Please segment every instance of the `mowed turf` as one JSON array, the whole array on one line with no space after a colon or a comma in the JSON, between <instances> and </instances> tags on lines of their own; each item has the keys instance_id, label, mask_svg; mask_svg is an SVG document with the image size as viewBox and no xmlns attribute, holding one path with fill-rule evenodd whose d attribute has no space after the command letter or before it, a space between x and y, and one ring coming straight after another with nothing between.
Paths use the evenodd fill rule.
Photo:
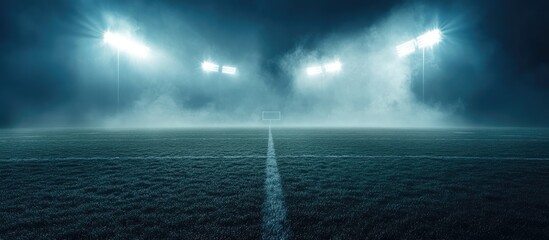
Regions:
<instances>
[{"instance_id":1,"label":"mowed turf","mask_svg":"<svg viewBox=\"0 0 549 240\"><path fill-rule=\"evenodd\" d=\"M549 239L549 136L546 130L508 129L473 129L465 131L461 129L415 130L335 129L283 129L274 133L280 173L282 177L291 228L295 239Z\"/></svg>"},{"instance_id":2,"label":"mowed turf","mask_svg":"<svg viewBox=\"0 0 549 240\"><path fill-rule=\"evenodd\" d=\"M0 186L0 239L43 238L52 239L113 238L131 239L138 238L148 239L155 238L206 239L218 238L233 239L256 239L261 237L261 211L264 197L265 157L268 132L262 130L241 130L121 131L88 131L76 130L3 133L0 149Z\"/></svg>"},{"instance_id":3,"label":"mowed turf","mask_svg":"<svg viewBox=\"0 0 549 240\"><path fill-rule=\"evenodd\" d=\"M549 132L544 129L321 129L273 128L272 132L291 238L299 239L547 239L549 234ZM253 129L101 130L7 130L0 132L0 239L43 238L104 238L139 239L162 238L193 239L257 239L262 237L262 209L265 198L265 175L268 129Z\"/></svg>"}]
</instances>

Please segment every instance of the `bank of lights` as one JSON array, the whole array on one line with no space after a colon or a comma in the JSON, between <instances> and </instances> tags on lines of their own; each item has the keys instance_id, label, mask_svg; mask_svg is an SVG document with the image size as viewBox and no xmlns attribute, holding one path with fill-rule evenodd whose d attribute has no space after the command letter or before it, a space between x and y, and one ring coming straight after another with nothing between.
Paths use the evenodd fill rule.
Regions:
<instances>
[{"instance_id":1,"label":"bank of lights","mask_svg":"<svg viewBox=\"0 0 549 240\"><path fill-rule=\"evenodd\" d=\"M222 69L222 73L232 75L236 74L237 69L235 68L237 67L223 66Z\"/></svg>"},{"instance_id":2,"label":"bank of lights","mask_svg":"<svg viewBox=\"0 0 549 240\"><path fill-rule=\"evenodd\" d=\"M109 31L105 32L103 37L103 41L108 44L119 50L135 56L144 57L148 56L150 49L145 45L127 36Z\"/></svg>"},{"instance_id":3,"label":"bank of lights","mask_svg":"<svg viewBox=\"0 0 549 240\"><path fill-rule=\"evenodd\" d=\"M233 75L235 75L237 72L237 68L232 66L221 66L215 63L209 61L205 61L201 64L203 72L220 72L220 70L222 74Z\"/></svg>"},{"instance_id":4,"label":"bank of lights","mask_svg":"<svg viewBox=\"0 0 549 240\"><path fill-rule=\"evenodd\" d=\"M442 33L438 28L433 30L429 31L414 39L406 42L397 46L396 50L399 57L404 57L414 52L418 49L422 49L433 46L439 43L442 39Z\"/></svg>"},{"instance_id":5,"label":"bank of lights","mask_svg":"<svg viewBox=\"0 0 549 240\"><path fill-rule=\"evenodd\" d=\"M208 61L204 61L202 64L202 70L206 72L219 72L219 65L216 64Z\"/></svg>"},{"instance_id":6,"label":"bank of lights","mask_svg":"<svg viewBox=\"0 0 549 240\"><path fill-rule=\"evenodd\" d=\"M322 65L324 66L319 65L311 66L306 69L306 71L307 75L312 76L318 75L324 73L335 73L340 72L342 68L342 64L339 60L335 60L335 61Z\"/></svg>"}]
</instances>

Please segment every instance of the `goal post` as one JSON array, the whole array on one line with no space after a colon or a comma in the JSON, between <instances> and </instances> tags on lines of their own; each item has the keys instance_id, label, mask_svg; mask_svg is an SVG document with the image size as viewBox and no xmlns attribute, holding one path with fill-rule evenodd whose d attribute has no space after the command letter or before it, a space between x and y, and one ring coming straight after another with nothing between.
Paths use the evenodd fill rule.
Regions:
<instances>
[{"instance_id":1,"label":"goal post","mask_svg":"<svg viewBox=\"0 0 549 240\"><path fill-rule=\"evenodd\" d=\"M262 114L262 120L265 121L280 121L281 119L281 112L279 111L263 111Z\"/></svg>"}]
</instances>

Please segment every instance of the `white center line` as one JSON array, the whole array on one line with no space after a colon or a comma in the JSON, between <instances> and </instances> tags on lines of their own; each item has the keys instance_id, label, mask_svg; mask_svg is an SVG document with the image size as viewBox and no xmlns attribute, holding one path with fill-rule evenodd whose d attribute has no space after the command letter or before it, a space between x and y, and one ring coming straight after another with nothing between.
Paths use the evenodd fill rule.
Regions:
<instances>
[{"instance_id":1,"label":"white center line","mask_svg":"<svg viewBox=\"0 0 549 240\"><path fill-rule=\"evenodd\" d=\"M265 196L265 201L263 207L263 239L275 239L279 240L284 239L289 239L290 234L289 225L286 216L286 210L284 202L284 197L282 191L282 186L280 177L278 170L274 146L271 129L269 125L269 133L268 148L266 164Z\"/></svg>"}]
</instances>

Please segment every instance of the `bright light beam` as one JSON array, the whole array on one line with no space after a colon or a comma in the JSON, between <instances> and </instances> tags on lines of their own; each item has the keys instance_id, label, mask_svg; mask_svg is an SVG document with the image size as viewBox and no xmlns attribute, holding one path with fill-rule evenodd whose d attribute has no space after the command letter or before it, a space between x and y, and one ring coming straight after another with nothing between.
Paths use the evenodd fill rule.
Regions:
<instances>
[{"instance_id":1,"label":"bright light beam","mask_svg":"<svg viewBox=\"0 0 549 240\"><path fill-rule=\"evenodd\" d=\"M422 49L428 47L438 44L442 39L442 35L440 30L439 29L436 29L429 31L420 36L416 39L418 48Z\"/></svg>"},{"instance_id":2,"label":"bright light beam","mask_svg":"<svg viewBox=\"0 0 549 240\"><path fill-rule=\"evenodd\" d=\"M306 69L307 74L310 76L318 75L319 74L323 73L323 70L321 66L311 66Z\"/></svg>"},{"instance_id":3,"label":"bright light beam","mask_svg":"<svg viewBox=\"0 0 549 240\"><path fill-rule=\"evenodd\" d=\"M340 61L338 60L334 61L334 62L324 65L324 70L329 73L333 73L341 71L342 65Z\"/></svg>"},{"instance_id":4,"label":"bright light beam","mask_svg":"<svg viewBox=\"0 0 549 240\"><path fill-rule=\"evenodd\" d=\"M237 68L236 67L226 66L222 66L222 73L224 74L235 75L237 71Z\"/></svg>"},{"instance_id":5,"label":"bright light beam","mask_svg":"<svg viewBox=\"0 0 549 240\"><path fill-rule=\"evenodd\" d=\"M411 40L399 45L396 47L397 53L399 57L404 57L410 54L415 52L416 48L416 42L415 40Z\"/></svg>"},{"instance_id":6,"label":"bright light beam","mask_svg":"<svg viewBox=\"0 0 549 240\"><path fill-rule=\"evenodd\" d=\"M116 48L120 51L123 51L129 54L141 57L147 57L150 51L150 49L145 45L128 37L124 36L120 34L107 31L104 35L103 39L105 43L107 43Z\"/></svg>"},{"instance_id":7,"label":"bright light beam","mask_svg":"<svg viewBox=\"0 0 549 240\"><path fill-rule=\"evenodd\" d=\"M219 72L219 65L216 64L208 61L204 61L201 66L202 66L202 70L206 72Z\"/></svg>"}]
</instances>

